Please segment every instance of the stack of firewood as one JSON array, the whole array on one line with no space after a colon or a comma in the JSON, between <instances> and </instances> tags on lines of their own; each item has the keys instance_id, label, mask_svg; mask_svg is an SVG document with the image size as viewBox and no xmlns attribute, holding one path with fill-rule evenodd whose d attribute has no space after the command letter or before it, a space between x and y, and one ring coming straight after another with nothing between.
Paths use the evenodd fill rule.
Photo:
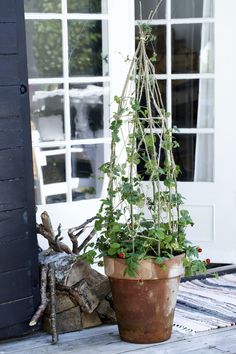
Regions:
<instances>
[{"instance_id":1,"label":"stack of firewood","mask_svg":"<svg viewBox=\"0 0 236 354\"><path fill-rule=\"evenodd\" d=\"M75 256L62 254L43 257L40 257L40 261L43 266L49 263L54 263L56 286L56 320L58 333L68 332L99 325L103 323L114 323L116 319L112 308L109 281L106 276L99 273L95 270L91 268L89 264L80 259L75 260ZM51 332L51 321L50 323L51 307L49 303L45 311L43 321L43 327L47 332Z\"/></svg>"},{"instance_id":2,"label":"stack of firewood","mask_svg":"<svg viewBox=\"0 0 236 354\"><path fill-rule=\"evenodd\" d=\"M39 258L39 262L41 266L41 304L31 320L30 325L34 325L38 322L39 318L43 316L43 326L44 330L50 333L54 333L54 342L57 342L57 333L62 333L79 330L85 328L97 326L103 323L115 323L116 319L112 304L111 291L108 278L95 270L85 261L79 257L80 253L92 237L94 233L93 229L80 247L78 244L78 236L82 234L85 228L94 218L88 220L80 226L67 231L72 242L72 250L62 242L61 233L61 227L59 224L57 236L54 231L48 214L45 212L41 214L42 224L37 225L38 232L48 240L49 245L49 249L40 253Z\"/></svg>"}]
</instances>

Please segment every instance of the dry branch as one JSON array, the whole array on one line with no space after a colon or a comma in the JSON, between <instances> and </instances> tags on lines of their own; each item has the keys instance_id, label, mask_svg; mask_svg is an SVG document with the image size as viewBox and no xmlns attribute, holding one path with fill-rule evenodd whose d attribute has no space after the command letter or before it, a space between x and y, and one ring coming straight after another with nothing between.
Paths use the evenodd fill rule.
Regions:
<instances>
[{"instance_id":1,"label":"dry branch","mask_svg":"<svg viewBox=\"0 0 236 354\"><path fill-rule=\"evenodd\" d=\"M90 233L82 243L77 249L77 253L78 255L81 251L88 243L94 236L96 232L95 230L92 230Z\"/></svg>"},{"instance_id":2,"label":"dry branch","mask_svg":"<svg viewBox=\"0 0 236 354\"><path fill-rule=\"evenodd\" d=\"M68 246L65 243L61 242L61 237L60 239L61 231L61 224L59 224L58 229L58 233L59 234L55 235L51 222L50 217L46 211L44 211L41 215L42 224L37 224L37 232L47 239L50 248L54 250L56 252L64 252L68 254L71 254L72 252Z\"/></svg>"},{"instance_id":3,"label":"dry branch","mask_svg":"<svg viewBox=\"0 0 236 354\"><path fill-rule=\"evenodd\" d=\"M73 253L78 254L87 244L95 234L95 230L94 229L79 247L78 246L78 238L85 230L88 224L95 220L97 217L95 216L88 219L83 223L79 226L71 228L68 230L68 234L73 246Z\"/></svg>"},{"instance_id":4,"label":"dry branch","mask_svg":"<svg viewBox=\"0 0 236 354\"><path fill-rule=\"evenodd\" d=\"M56 344L58 341L58 337L56 325L56 297L55 290L56 292L55 271L54 266L51 262L49 265L49 282L50 294L51 314L50 318L51 322L52 340L52 344Z\"/></svg>"},{"instance_id":5,"label":"dry branch","mask_svg":"<svg viewBox=\"0 0 236 354\"><path fill-rule=\"evenodd\" d=\"M31 326L32 326L36 325L38 321L43 314L48 304L49 300L47 297L47 292L46 294L47 286L47 281L48 269L48 265L43 265L41 271L41 303L38 309L34 315L33 316L29 324Z\"/></svg>"}]
</instances>

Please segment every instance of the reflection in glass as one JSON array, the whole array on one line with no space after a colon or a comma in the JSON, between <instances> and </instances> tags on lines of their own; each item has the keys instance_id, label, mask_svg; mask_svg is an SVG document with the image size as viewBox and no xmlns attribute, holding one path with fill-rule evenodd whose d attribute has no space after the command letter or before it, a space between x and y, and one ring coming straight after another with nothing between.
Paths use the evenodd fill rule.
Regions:
<instances>
[{"instance_id":1,"label":"reflection in glass","mask_svg":"<svg viewBox=\"0 0 236 354\"><path fill-rule=\"evenodd\" d=\"M194 179L195 154L196 144L196 134L176 134L175 138L180 145L178 148L174 149L174 157L176 165L180 166L181 172L178 177L178 181L193 181Z\"/></svg>"},{"instance_id":2,"label":"reflection in glass","mask_svg":"<svg viewBox=\"0 0 236 354\"><path fill-rule=\"evenodd\" d=\"M64 92L62 84L51 84L49 85L30 85L29 92L30 97L31 117L32 139L34 144L40 141L53 141L64 140L64 111L63 107L64 101Z\"/></svg>"},{"instance_id":3,"label":"reflection in glass","mask_svg":"<svg viewBox=\"0 0 236 354\"><path fill-rule=\"evenodd\" d=\"M58 183L63 182L65 181L65 151L63 151L64 153L62 153L59 148L55 150L49 149L51 150L44 150L44 154L46 158L46 164L43 168L43 174L44 184Z\"/></svg>"},{"instance_id":4,"label":"reflection in glass","mask_svg":"<svg viewBox=\"0 0 236 354\"><path fill-rule=\"evenodd\" d=\"M108 120L109 110L107 113L109 102L109 89L108 84L96 83L91 83L89 84L76 84L70 85L70 110L71 132L71 139L82 139L97 138L104 137L104 133L108 133L106 125L104 128L104 119Z\"/></svg>"},{"instance_id":5,"label":"reflection in glass","mask_svg":"<svg viewBox=\"0 0 236 354\"><path fill-rule=\"evenodd\" d=\"M214 11L214 9L213 0L172 0L171 3L172 4L171 11L171 17L174 18L192 18L213 17Z\"/></svg>"},{"instance_id":6,"label":"reflection in glass","mask_svg":"<svg viewBox=\"0 0 236 354\"><path fill-rule=\"evenodd\" d=\"M107 0L67 0L67 6L68 12L73 13L106 13L107 11Z\"/></svg>"},{"instance_id":7,"label":"reflection in glass","mask_svg":"<svg viewBox=\"0 0 236 354\"><path fill-rule=\"evenodd\" d=\"M178 177L178 181L184 181L207 182L213 182L214 178L213 176L214 162L214 136L211 134L176 134L176 140L179 142L180 146L174 150L174 158L177 165L179 165L182 172Z\"/></svg>"},{"instance_id":8,"label":"reflection in glass","mask_svg":"<svg viewBox=\"0 0 236 354\"><path fill-rule=\"evenodd\" d=\"M154 64L156 70L156 74L165 74L166 72L166 26L161 25L159 26L152 26L152 33L155 37L155 40L146 44L147 52L149 58L152 58L155 52L157 54L156 61L152 63ZM135 29L136 33L136 37L139 35L138 28L136 25Z\"/></svg>"},{"instance_id":9,"label":"reflection in glass","mask_svg":"<svg viewBox=\"0 0 236 354\"><path fill-rule=\"evenodd\" d=\"M104 144L97 144L95 145L77 145L72 147L72 156L71 160L72 166L72 200L76 201L84 199L99 198L101 194L103 182L97 178L101 175L100 174L98 169L104 162Z\"/></svg>"},{"instance_id":10,"label":"reflection in glass","mask_svg":"<svg viewBox=\"0 0 236 354\"><path fill-rule=\"evenodd\" d=\"M194 79L188 80L182 79L184 80L172 80L172 120L173 124L179 128L214 128L214 80L210 79Z\"/></svg>"},{"instance_id":11,"label":"reflection in glass","mask_svg":"<svg viewBox=\"0 0 236 354\"><path fill-rule=\"evenodd\" d=\"M67 189L65 169L65 147L40 148L34 145L33 150L33 165L35 185L35 194L36 204L47 204L66 201L66 193Z\"/></svg>"},{"instance_id":12,"label":"reflection in glass","mask_svg":"<svg viewBox=\"0 0 236 354\"><path fill-rule=\"evenodd\" d=\"M88 21L84 20L68 20L69 60L69 70L70 76L102 76L108 74L108 42L106 37L102 36L102 32L107 33L107 21L93 20Z\"/></svg>"},{"instance_id":13,"label":"reflection in glass","mask_svg":"<svg viewBox=\"0 0 236 354\"><path fill-rule=\"evenodd\" d=\"M214 73L214 50L213 46L214 40L213 24L203 23L205 24L178 24L172 25L172 73Z\"/></svg>"},{"instance_id":14,"label":"reflection in glass","mask_svg":"<svg viewBox=\"0 0 236 354\"><path fill-rule=\"evenodd\" d=\"M28 73L30 78L52 77L62 77L62 29L60 20L26 20L26 29L27 51L28 69Z\"/></svg>"},{"instance_id":15,"label":"reflection in glass","mask_svg":"<svg viewBox=\"0 0 236 354\"><path fill-rule=\"evenodd\" d=\"M142 19L148 19L150 12L155 10L157 6L158 2L155 0L135 0L135 19L138 20L140 19L140 1L141 3ZM163 0L155 14L153 18L156 19L162 19L166 18L166 0Z\"/></svg>"},{"instance_id":16,"label":"reflection in glass","mask_svg":"<svg viewBox=\"0 0 236 354\"><path fill-rule=\"evenodd\" d=\"M26 12L31 12L56 13L61 12L61 0L24 0L25 13Z\"/></svg>"}]
</instances>

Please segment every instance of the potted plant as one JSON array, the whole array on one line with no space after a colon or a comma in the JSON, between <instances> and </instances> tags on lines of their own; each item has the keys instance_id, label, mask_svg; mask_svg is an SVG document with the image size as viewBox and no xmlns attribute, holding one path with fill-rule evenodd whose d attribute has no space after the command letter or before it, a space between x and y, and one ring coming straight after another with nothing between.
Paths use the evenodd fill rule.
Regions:
<instances>
[{"instance_id":1,"label":"potted plant","mask_svg":"<svg viewBox=\"0 0 236 354\"><path fill-rule=\"evenodd\" d=\"M146 51L147 45L153 38L150 26L140 24L136 51L131 63L121 97L115 97L118 108L111 122L111 150L110 161L102 165L100 169L108 178L107 197L101 200L101 205L94 228L100 233L95 245L100 256L104 257L105 271L110 280L119 329L121 338L126 341L141 343L149 343L163 341L169 338L171 334L176 298L180 276L184 274L188 275L197 271L205 271L205 263L198 259L198 254L201 249L190 244L186 239L186 228L193 223L189 214L183 207L183 198L178 191L177 178L181 170L175 163L173 156L173 150L179 146L174 136L175 129L170 126L170 114L165 110L158 85L153 64L155 55L149 58ZM122 148L126 153L126 160L121 162L120 157ZM149 180L144 182L144 177Z\"/></svg>"}]
</instances>

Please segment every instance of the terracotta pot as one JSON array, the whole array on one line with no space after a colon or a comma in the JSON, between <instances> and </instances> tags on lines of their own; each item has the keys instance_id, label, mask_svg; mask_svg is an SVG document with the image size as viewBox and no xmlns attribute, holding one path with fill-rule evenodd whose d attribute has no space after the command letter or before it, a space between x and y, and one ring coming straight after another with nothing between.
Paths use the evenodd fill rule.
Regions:
<instances>
[{"instance_id":1,"label":"terracotta pot","mask_svg":"<svg viewBox=\"0 0 236 354\"><path fill-rule=\"evenodd\" d=\"M147 260L141 261L138 270L137 277L133 278L128 276L124 276L124 271L127 267L125 260L116 258L108 257L104 257L105 268L105 272L110 281L119 330L120 336L122 340L135 343L154 343L167 340L171 335L178 288L180 280L180 276L184 274L184 268L182 264L183 255L180 255L164 262L165 268L161 267L152 260Z\"/></svg>"}]
</instances>

